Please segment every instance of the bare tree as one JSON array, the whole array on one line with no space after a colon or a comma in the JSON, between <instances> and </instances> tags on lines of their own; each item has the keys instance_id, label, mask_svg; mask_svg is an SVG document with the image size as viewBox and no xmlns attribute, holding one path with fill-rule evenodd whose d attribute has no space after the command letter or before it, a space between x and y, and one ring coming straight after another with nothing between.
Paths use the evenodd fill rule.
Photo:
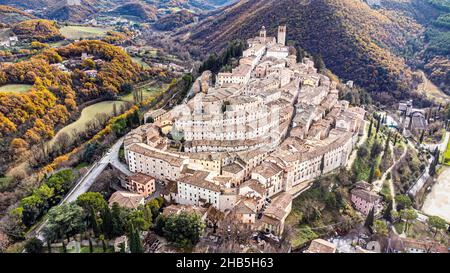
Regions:
<instances>
[{"instance_id":1,"label":"bare tree","mask_svg":"<svg viewBox=\"0 0 450 273\"><path fill-rule=\"evenodd\" d=\"M80 142L80 136L81 138L79 131L75 128L74 127L71 131L71 137L73 141L73 144L76 146L78 146Z\"/></svg>"},{"instance_id":2,"label":"bare tree","mask_svg":"<svg viewBox=\"0 0 450 273\"><path fill-rule=\"evenodd\" d=\"M61 153L64 153L70 145L71 144L71 140L70 135L64 132L60 132L57 137L55 141L54 147Z\"/></svg>"},{"instance_id":3,"label":"bare tree","mask_svg":"<svg viewBox=\"0 0 450 273\"><path fill-rule=\"evenodd\" d=\"M105 113L97 113L95 116L95 118L100 126L100 127L104 127L108 121L109 119L109 115Z\"/></svg>"},{"instance_id":4,"label":"bare tree","mask_svg":"<svg viewBox=\"0 0 450 273\"><path fill-rule=\"evenodd\" d=\"M98 126L98 122L95 120L91 120L87 122L85 126L86 126L86 134L89 136L94 134L97 130Z\"/></svg>"}]
</instances>

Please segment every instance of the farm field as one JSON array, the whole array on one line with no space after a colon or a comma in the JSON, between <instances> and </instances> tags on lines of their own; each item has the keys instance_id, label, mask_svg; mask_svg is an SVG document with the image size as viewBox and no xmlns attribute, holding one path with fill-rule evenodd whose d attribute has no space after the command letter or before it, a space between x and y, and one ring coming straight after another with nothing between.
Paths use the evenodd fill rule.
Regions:
<instances>
[{"instance_id":1,"label":"farm field","mask_svg":"<svg viewBox=\"0 0 450 273\"><path fill-rule=\"evenodd\" d=\"M74 26L65 26L60 29L61 34L68 39L76 40L78 39L99 38L106 36L107 31L108 32L114 29L111 27L96 27Z\"/></svg>"},{"instance_id":2,"label":"farm field","mask_svg":"<svg viewBox=\"0 0 450 273\"><path fill-rule=\"evenodd\" d=\"M22 84L8 84L0 87L0 92L4 92L19 93L24 93L30 91L32 87L32 85Z\"/></svg>"},{"instance_id":3,"label":"farm field","mask_svg":"<svg viewBox=\"0 0 450 273\"><path fill-rule=\"evenodd\" d=\"M138 89L142 89L143 93L143 98L144 100L150 98L148 97L154 96L162 89L166 88L166 86L158 87L160 86L150 86L146 85L141 87ZM133 93L130 93L120 97L121 100L124 101L129 102L133 102Z\"/></svg>"},{"instance_id":4,"label":"farm field","mask_svg":"<svg viewBox=\"0 0 450 273\"><path fill-rule=\"evenodd\" d=\"M113 105L116 104L117 111L118 109L127 102L119 101L104 101L89 106L83 109L80 116L78 120L66 126L59 131L58 132L53 139L49 141L49 144L52 145L59 135L64 132L64 133L68 134L71 138L74 131L81 132L86 129L86 124L90 121L95 119L97 114L104 113L112 115L113 109Z\"/></svg>"}]
</instances>

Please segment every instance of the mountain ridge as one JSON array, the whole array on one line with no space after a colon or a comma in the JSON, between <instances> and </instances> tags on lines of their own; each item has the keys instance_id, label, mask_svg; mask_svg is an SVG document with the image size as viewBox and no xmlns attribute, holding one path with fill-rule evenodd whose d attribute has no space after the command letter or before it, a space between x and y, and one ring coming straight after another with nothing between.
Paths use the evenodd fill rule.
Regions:
<instances>
[{"instance_id":1,"label":"mountain ridge","mask_svg":"<svg viewBox=\"0 0 450 273\"><path fill-rule=\"evenodd\" d=\"M325 63L335 74L344 80L354 80L358 85L363 86L370 91L379 93L380 102L390 103L393 99L404 99L414 87L413 73L407 66L402 58L397 57L391 51L389 47L406 45L408 38L398 27L400 23L387 16L380 14L373 10L366 3L350 0L313 0L309 1L281 0L248 0L239 2L227 8L220 14L212 18L207 18L198 25L186 32L178 34L178 39L192 46L201 48L203 53L221 51L228 41L235 39L246 39L253 36L258 32L260 27L264 25L270 34L274 34L278 24L287 24L288 30L288 41L297 47L301 47L312 54L322 56ZM378 24L376 28L366 23L368 19ZM383 35L375 33L380 27L386 31ZM363 30L355 28L357 24L362 24ZM358 20L352 21L352 16L357 16Z\"/></svg>"}]
</instances>

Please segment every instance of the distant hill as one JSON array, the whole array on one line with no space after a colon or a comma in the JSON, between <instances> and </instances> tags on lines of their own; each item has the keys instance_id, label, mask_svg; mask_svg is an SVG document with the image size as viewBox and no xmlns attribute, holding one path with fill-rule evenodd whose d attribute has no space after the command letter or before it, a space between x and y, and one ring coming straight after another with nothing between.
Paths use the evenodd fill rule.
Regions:
<instances>
[{"instance_id":1,"label":"distant hill","mask_svg":"<svg viewBox=\"0 0 450 273\"><path fill-rule=\"evenodd\" d=\"M178 38L189 45L203 50L205 54L223 49L227 42L237 38L245 39L256 35L261 26L265 26L270 34L274 35L279 24L287 24L289 43L323 59L327 67L343 80L353 80L359 85L377 94L376 98L383 102L393 102L392 98L399 99L406 97L413 88L413 76L403 59L394 55L394 49L406 46L410 37L420 32L421 26L403 17L399 18L392 14L383 14L371 8L363 1L349 0L249 0L239 2L204 20L187 31L179 33Z\"/></svg>"},{"instance_id":2,"label":"distant hill","mask_svg":"<svg viewBox=\"0 0 450 273\"><path fill-rule=\"evenodd\" d=\"M415 22L421 26L421 34L411 39L406 47L397 48L397 53L405 57L410 65L416 68L424 70L427 74L428 78L434 82L442 90L450 95L450 0L380 0L379 6L373 8L382 13L401 14L407 20Z\"/></svg>"},{"instance_id":3,"label":"distant hill","mask_svg":"<svg viewBox=\"0 0 450 273\"><path fill-rule=\"evenodd\" d=\"M158 30L166 31L170 31L184 26L192 23L195 22L195 15L192 13L188 11L184 10L181 11L176 13L169 14L161 18L154 24L154 28Z\"/></svg>"},{"instance_id":4,"label":"distant hill","mask_svg":"<svg viewBox=\"0 0 450 273\"><path fill-rule=\"evenodd\" d=\"M20 39L27 40L36 40L41 42L56 41L60 40L64 38L61 34L59 30L59 26L53 21L41 19L34 19L30 20L24 21L13 26L12 30Z\"/></svg>"},{"instance_id":5,"label":"distant hill","mask_svg":"<svg viewBox=\"0 0 450 273\"><path fill-rule=\"evenodd\" d=\"M78 22L82 21L90 17L95 14L97 10L94 8L89 6L73 5L65 5L60 7L59 7L54 10L47 15L46 17L50 19L59 21Z\"/></svg>"},{"instance_id":6,"label":"distant hill","mask_svg":"<svg viewBox=\"0 0 450 273\"><path fill-rule=\"evenodd\" d=\"M131 16L138 19L138 20L145 21L152 21L156 20L157 16L157 9L153 6L143 3L133 2L131 3L127 3L118 7L111 12L111 14L115 14L123 16Z\"/></svg>"},{"instance_id":7,"label":"distant hill","mask_svg":"<svg viewBox=\"0 0 450 273\"><path fill-rule=\"evenodd\" d=\"M1 5L0 6L0 24L6 25L6 26L18 23L19 22L35 18L34 16L21 10L9 6Z\"/></svg>"}]
</instances>

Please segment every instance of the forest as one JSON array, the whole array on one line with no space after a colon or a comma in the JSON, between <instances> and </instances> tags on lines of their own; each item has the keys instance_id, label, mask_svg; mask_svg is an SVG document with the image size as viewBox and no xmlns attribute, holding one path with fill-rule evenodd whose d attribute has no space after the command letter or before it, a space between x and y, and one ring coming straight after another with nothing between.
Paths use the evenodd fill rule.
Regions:
<instances>
[{"instance_id":1,"label":"forest","mask_svg":"<svg viewBox=\"0 0 450 273\"><path fill-rule=\"evenodd\" d=\"M262 25L266 27L269 36L276 36L276 30L279 24L286 24L288 44L305 50L314 56L321 56L326 66L330 70L344 81L352 80L358 85L373 93L377 93L373 97L381 103L388 104L406 98L413 89L413 74L403 59L398 57L390 51L390 47L405 47L409 37L405 36L403 30L397 27L404 25L414 31L418 31L419 27L408 21L404 22L395 21L395 17L379 14L360 1L340 0L316 0L313 5L299 5L298 1L285 0L279 1L270 1L252 0L241 4L232 6L217 16L206 20L190 30L192 33L186 41L195 53L199 47L205 56L210 51L217 52L226 47L228 41L236 39L245 39L256 36ZM180 37L187 33L181 32Z\"/></svg>"},{"instance_id":2,"label":"forest","mask_svg":"<svg viewBox=\"0 0 450 273\"><path fill-rule=\"evenodd\" d=\"M113 98L123 90L127 83L137 81L147 76L129 57L124 51L117 47L100 41L80 41L80 42L56 49L46 49L26 60L7 66L0 71L0 85L9 84L30 84L33 88L28 92L22 93L0 92L0 118L2 122L0 128L0 149L3 153L0 157L1 173L8 166L7 162L11 162L33 145L38 144L53 137L56 131L64 125L79 112L79 105L89 100ZM75 61L77 64L72 73L66 73L51 64L60 63L64 60ZM98 70L97 78L88 77L84 71L86 67ZM80 57L83 52L92 57L82 61ZM96 63L91 59L96 59Z\"/></svg>"}]
</instances>

